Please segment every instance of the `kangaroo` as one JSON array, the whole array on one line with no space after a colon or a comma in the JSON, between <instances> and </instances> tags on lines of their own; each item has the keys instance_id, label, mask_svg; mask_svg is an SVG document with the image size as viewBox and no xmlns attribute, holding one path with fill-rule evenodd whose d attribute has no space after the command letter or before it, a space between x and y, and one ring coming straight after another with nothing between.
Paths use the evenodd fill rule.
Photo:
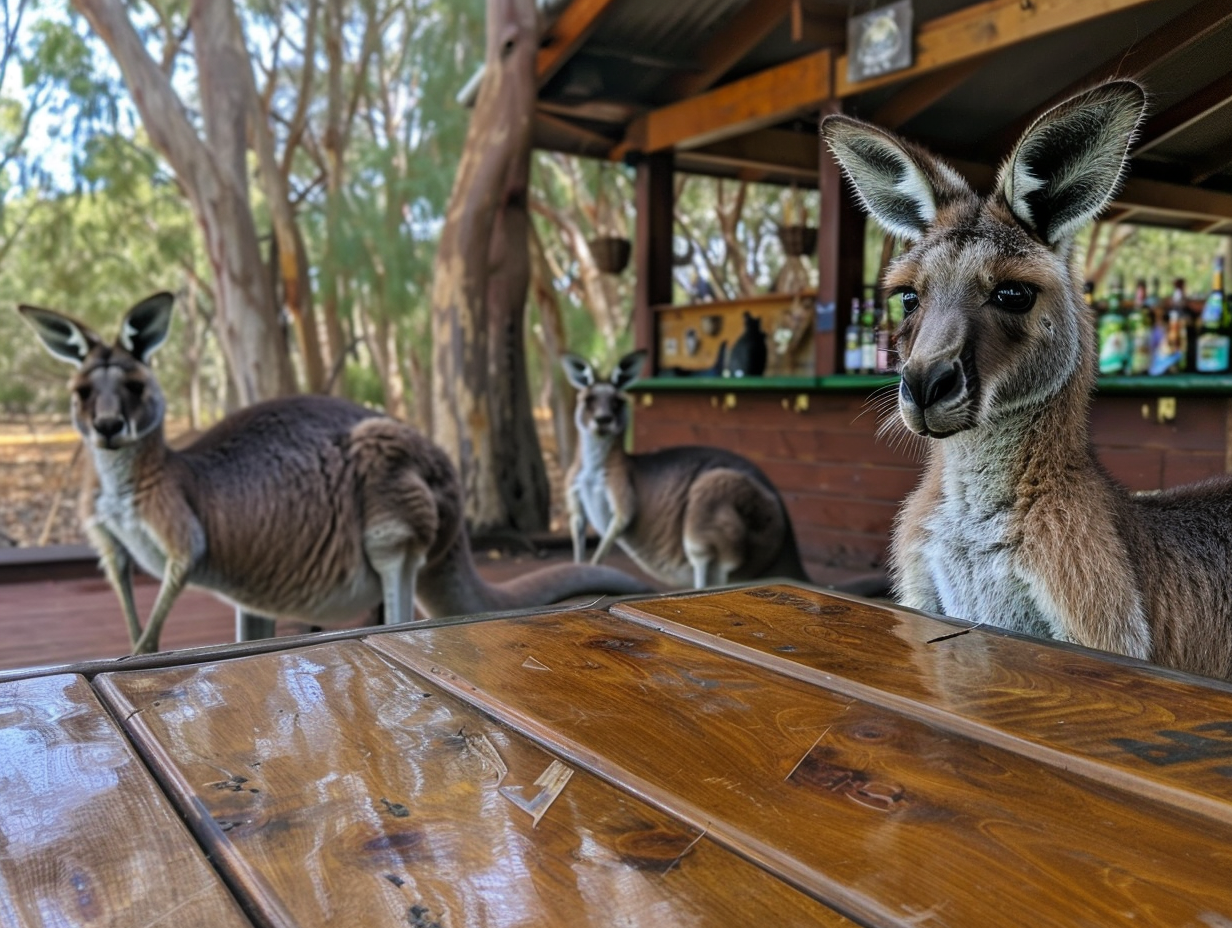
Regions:
<instances>
[{"instance_id":1,"label":"kangaroo","mask_svg":"<svg viewBox=\"0 0 1232 928\"><path fill-rule=\"evenodd\" d=\"M595 526L601 537L590 563L598 564L615 542L649 574L669 585L703 587L739 580L770 576L809 581L800 559L790 519L781 498L766 476L749 460L720 448L684 446L643 454L626 454L623 444L628 422L628 398L624 390L639 378L646 354L637 350L619 360L608 382L600 382L588 361L566 354L561 361L570 383L579 390L575 415L580 439L576 458L567 475L567 499L575 562L584 560L586 520Z\"/></svg>"},{"instance_id":2,"label":"kangaroo","mask_svg":"<svg viewBox=\"0 0 1232 928\"><path fill-rule=\"evenodd\" d=\"M94 474L82 497L85 530L120 601L135 654L157 651L160 631L177 596L188 583L212 591L251 617L293 616L320 625L336 624L381 604L385 622L412 621L416 601L429 617L538 606L583 593L651 593L646 585L615 569L564 565L533 572L501 586L480 579L471 558L458 475L445 453L412 427L348 401L319 395L269 400L233 413L183 450L170 450L164 440L165 400L148 361L168 336L173 296L160 292L135 305L124 318L118 340L110 346L84 324L59 312L28 306L18 307L51 354L77 368L71 379L73 423L91 452ZM144 631L134 604L131 575L134 564L162 581ZM272 634L272 621L243 623L239 626Z\"/></svg>"},{"instance_id":3,"label":"kangaroo","mask_svg":"<svg viewBox=\"0 0 1232 928\"><path fill-rule=\"evenodd\" d=\"M1120 185L1132 141L1145 109L1145 92L1134 82L1116 81L1096 87L1050 109L1028 128L999 171L992 194L978 197L955 171L926 152L874 126L840 115L825 118L821 133L871 216L910 247L886 272L886 289L902 295L905 316L898 335L901 369L898 410L902 426L930 440L922 480L900 508L891 544L890 569L897 597L905 605L1115 652L1201 674L1226 677L1232 672L1232 480L1223 478L1150 495L1134 496L1110 477L1096 458L1089 431L1089 402L1096 380L1096 344L1072 260L1075 232L1099 213Z\"/></svg>"}]
</instances>

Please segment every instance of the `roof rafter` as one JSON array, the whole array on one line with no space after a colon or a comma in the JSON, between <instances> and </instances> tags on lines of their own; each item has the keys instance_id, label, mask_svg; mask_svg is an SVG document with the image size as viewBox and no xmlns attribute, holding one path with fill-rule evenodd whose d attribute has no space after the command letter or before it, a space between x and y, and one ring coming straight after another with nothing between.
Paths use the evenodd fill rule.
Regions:
<instances>
[{"instance_id":1,"label":"roof rafter","mask_svg":"<svg viewBox=\"0 0 1232 928\"><path fill-rule=\"evenodd\" d=\"M544 36L545 45L539 49L536 60L536 78L540 87L547 83L573 55L598 24L600 20L619 0L572 0Z\"/></svg>"}]
</instances>

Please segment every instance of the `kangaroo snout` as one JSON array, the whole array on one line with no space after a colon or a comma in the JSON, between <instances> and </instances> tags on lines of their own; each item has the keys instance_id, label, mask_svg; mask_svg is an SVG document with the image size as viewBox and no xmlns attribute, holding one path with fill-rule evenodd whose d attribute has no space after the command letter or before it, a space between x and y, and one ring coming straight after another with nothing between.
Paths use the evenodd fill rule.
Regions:
<instances>
[{"instance_id":1,"label":"kangaroo snout","mask_svg":"<svg viewBox=\"0 0 1232 928\"><path fill-rule=\"evenodd\" d=\"M105 417L96 417L92 422L92 428L102 438L109 441L119 435L124 429L125 423L123 418L116 416L107 416Z\"/></svg>"},{"instance_id":2,"label":"kangaroo snout","mask_svg":"<svg viewBox=\"0 0 1232 928\"><path fill-rule=\"evenodd\" d=\"M903 371L900 389L905 399L923 410L937 404L958 396L964 387L964 380L961 367L956 360L931 363L921 369L910 368Z\"/></svg>"}]
</instances>

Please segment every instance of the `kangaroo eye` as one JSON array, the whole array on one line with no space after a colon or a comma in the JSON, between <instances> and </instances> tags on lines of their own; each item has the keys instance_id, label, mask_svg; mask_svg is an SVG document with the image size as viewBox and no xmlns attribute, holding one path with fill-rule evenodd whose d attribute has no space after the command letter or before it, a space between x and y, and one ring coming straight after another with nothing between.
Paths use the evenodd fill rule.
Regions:
<instances>
[{"instance_id":1,"label":"kangaroo eye","mask_svg":"<svg viewBox=\"0 0 1232 928\"><path fill-rule=\"evenodd\" d=\"M144 392L144 384L140 381L126 381L124 385L126 390L131 397L135 399L141 398Z\"/></svg>"},{"instance_id":2,"label":"kangaroo eye","mask_svg":"<svg viewBox=\"0 0 1232 928\"><path fill-rule=\"evenodd\" d=\"M1008 281L999 284L994 287L990 300L997 307L1011 312L1024 313L1031 309L1035 301L1036 291L1028 285L1018 281Z\"/></svg>"},{"instance_id":3,"label":"kangaroo eye","mask_svg":"<svg viewBox=\"0 0 1232 928\"><path fill-rule=\"evenodd\" d=\"M920 299L917 291L913 289L908 289L901 292L901 297L904 315L909 315L919 307Z\"/></svg>"},{"instance_id":4,"label":"kangaroo eye","mask_svg":"<svg viewBox=\"0 0 1232 928\"><path fill-rule=\"evenodd\" d=\"M78 398L83 402L88 401L92 394L92 387L88 384L84 384L77 387L75 391Z\"/></svg>"}]
</instances>

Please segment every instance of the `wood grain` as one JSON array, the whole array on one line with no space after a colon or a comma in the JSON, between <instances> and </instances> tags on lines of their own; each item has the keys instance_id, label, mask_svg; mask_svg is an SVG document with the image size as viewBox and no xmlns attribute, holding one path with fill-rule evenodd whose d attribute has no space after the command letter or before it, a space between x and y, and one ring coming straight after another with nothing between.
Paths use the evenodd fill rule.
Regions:
<instances>
[{"instance_id":1,"label":"wood grain","mask_svg":"<svg viewBox=\"0 0 1232 928\"><path fill-rule=\"evenodd\" d=\"M269 923L301 926L404 925L468 928L507 926L722 925L759 923L772 911L776 925L854 927L852 923L703 837L702 832L630 798L583 771L576 771L538 824L497 787L532 798L553 756L394 665L357 641L341 643L182 668L103 675L97 681L181 805L201 840Z\"/></svg>"},{"instance_id":2,"label":"wood grain","mask_svg":"<svg viewBox=\"0 0 1232 928\"><path fill-rule=\"evenodd\" d=\"M1212 925L1232 917L1226 876L1232 827L930 725L813 682L800 681L596 611L375 636L367 644L415 669L583 768L590 769L700 827L727 846L866 925L1027 926Z\"/></svg>"},{"instance_id":3,"label":"wood grain","mask_svg":"<svg viewBox=\"0 0 1232 928\"><path fill-rule=\"evenodd\" d=\"M0 925L25 928L174 924L179 928L236 928L250 924L127 742L81 676L57 675L0 685Z\"/></svg>"},{"instance_id":4,"label":"wood grain","mask_svg":"<svg viewBox=\"0 0 1232 928\"><path fill-rule=\"evenodd\" d=\"M972 630L888 606L787 585L614 605L614 611L641 624L952 731L1023 753L1044 763L1096 777L1143 796L1232 823L1232 686L1074 648L1008 636L991 627Z\"/></svg>"}]
</instances>

